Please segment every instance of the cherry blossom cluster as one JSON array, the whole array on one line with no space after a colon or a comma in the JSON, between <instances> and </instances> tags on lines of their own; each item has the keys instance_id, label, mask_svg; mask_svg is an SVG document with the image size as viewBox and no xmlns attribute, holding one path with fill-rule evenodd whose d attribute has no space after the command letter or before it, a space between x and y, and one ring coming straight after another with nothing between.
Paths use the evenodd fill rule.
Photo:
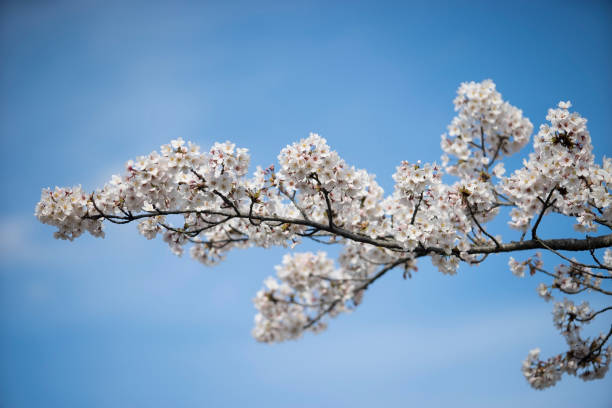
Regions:
<instances>
[{"instance_id":1,"label":"cherry blossom cluster","mask_svg":"<svg viewBox=\"0 0 612 408\"><path fill-rule=\"evenodd\" d=\"M332 306L336 299L344 299L345 292L342 287L344 276L341 270L334 268L333 260L329 259L323 251L316 254L310 253L297 253L293 255L285 255L282 265L276 267L279 281L271 276L264 281L265 288L259 291L254 299L254 303L259 312L255 317L255 327L252 335L259 341L271 342L297 338L302 335L303 327L313 320L328 307L336 308ZM323 330L324 325L321 321L313 325L313 329ZM309 309L314 310L314 317L309 315Z\"/></svg>"},{"instance_id":2,"label":"cherry blossom cluster","mask_svg":"<svg viewBox=\"0 0 612 408\"><path fill-rule=\"evenodd\" d=\"M533 275L537 269L543 267L541 252L536 252L533 257L531 257L524 261L520 262L514 259L514 257L510 256L508 264L511 271L514 275L521 278L525 276L525 271L528 267L530 271L530 275Z\"/></svg>"},{"instance_id":3,"label":"cherry blossom cluster","mask_svg":"<svg viewBox=\"0 0 612 408\"><path fill-rule=\"evenodd\" d=\"M464 178L476 178L483 168L487 168L498 158L515 153L528 143L533 127L530 121L522 116L522 111L504 101L492 80L486 80L480 83L472 82L462 83L458 90L454 103L458 115L454 118L448 128L448 134L442 134L441 148L448 155L454 156L457 160L454 164L446 167L447 172ZM449 158L445 155L444 162L448 162ZM502 172L502 168L498 168L497 172Z\"/></svg>"},{"instance_id":4,"label":"cherry blossom cluster","mask_svg":"<svg viewBox=\"0 0 612 408\"><path fill-rule=\"evenodd\" d=\"M383 190L375 181L375 177L364 170L357 170L352 166L347 165L336 152L331 150L325 139L316 134L310 134L310 136L283 149L278 157L280 168L275 178L275 185L287 194L293 196L297 206L313 221L323 223L331 223L352 231L361 232L374 237L383 235L390 225L388 220L384 219L382 206Z\"/></svg>"},{"instance_id":5,"label":"cherry blossom cluster","mask_svg":"<svg viewBox=\"0 0 612 408\"><path fill-rule=\"evenodd\" d=\"M550 109L547 116L550 125L543 124L534 139L534 152L530 154L523 168L517 170L509 177L503 180L502 188L517 207L512 210L510 226L524 231L530 225L530 221L542 211L553 211L576 218L576 229L580 231L597 231L597 223L612 224L612 198L608 189L612 182L612 159L604 157L603 166L595 164L590 135L586 127L586 120L577 113L568 110L572 105L568 102L560 102L557 109Z\"/></svg>"},{"instance_id":6,"label":"cherry blossom cluster","mask_svg":"<svg viewBox=\"0 0 612 408\"><path fill-rule=\"evenodd\" d=\"M378 248L354 243L347 243L339 257L340 268L335 268L332 260L328 258L325 252L311 253L298 253L284 256L282 265L276 267L278 277L268 277L264 282L264 288L259 291L254 299L255 306L259 312L255 317L255 327L252 334L258 341L269 342L278 342L301 337L305 330L320 332L327 327L326 318L351 311L361 303L364 292L374 278L377 265L389 263L403 264L406 275L417 268L412 259L402 259L387 251L382 251Z\"/></svg>"},{"instance_id":7,"label":"cherry blossom cluster","mask_svg":"<svg viewBox=\"0 0 612 408\"><path fill-rule=\"evenodd\" d=\"M460 261L472 262L477 258L467 252L474 241L485 242L492 240L499 243L501 237L488 236L481 224L494 218L498 212L491 185L479 179L466 179L449 186L441 183L442 169L435 165L403 162L393 177L396 182L394 193L384 201L385 214L394 221L390 233L407 251L425 247L436 247L442 251L430 255L433 262L441 272L451 274L455 273ZM453 253L453 249L458 249L459 255Z\"/></svg>"},{"instance_id":8,"label":"cherry blossom cluster","mask_svg":"<svg viewBox=\"0 0 612 408\"><path fill-rule=\"evenodd\" d=\"M274 277L267 278L254 299L257 312L253 336L260 342L276 342L300 338L305 331L321 332L332 317L354 310L362 301L366 290L378 279L394 268L403 268L405 278L417 269L417 258L428 257L441 273L454 274L462 263L477 265L491 254L536 249L549 251L564 260L552 273L545 270L540 252L521 262L510 256L509 269L516 275L542 273L553 279L551 284L540 283L536 292L546 300L552 299L554 289L569 295L595 292L612 295L605 285L612 277L612 234L597 237L542 239L536 232L545 214L558 213L577 221L577 232L594 232L598 225L612 229L612 197L609 190L612 180L612 159L604 158L601 166L595 163L585 118L569 112L570 102L562 102L547 114L548 125L542 125L534 140L533 151L522 167L506 178L502 158L517 152L528 143L533 127L521 110L504 101L492 81L461 83L454 103L457 114L442 137L442 164L400 162L393 177L395 184L392 193L386 196L373 175L346 163L321 135L313 134L280 150L278 165L257 168L249 175L250 153L230 142L216 143L205 152L196 144L178 139L145 156L128 161L123 175L116 175L100 189L87 193L80 187L44 189L34 212L41 222L57 227L56 238L72 240L86 232L102 238L104 221L118 224L137 223L139 233L149 240L161 236L174 254L181 256L187 249L193 259L210 266L222 261L231 249L280 246L292 249L305 240L342 246L337 265L322 252L286 254ZM576 306L568 299L554 305L555 324L567 341L569 351L541 362L538 349L531 351L522 369L531 386L542 389L557 382L565 372L586 379L601 378L608 369L612 349L605 346L612 332L590 339L580 337L581 326L612 307L592 311L587 303ZM511 208L509 226L524 231L520 241L503 242L502 237L489 231L491 220L503 213L503 207ZM584 264L559 252L569 249L589 254L595 263ZM524 238L531 226L531 239ZM603 257L594 251L604 249ZM448 184L443 179L455 176Z\"/></svg>"},{"instance_id":9,"label":"cherry blossom cluster","mask_svg":"<svg viewBox=\"0 0 612 408\"><path fill-rule=\"evenodd\" d=\"M104 234L101 220L84 219L84 216L94 208L89 201L87 196L80 186L70 188L63 188L57 187L53 190L47 188L42 190L41 198L36 207L35 214L41 222L47 224L57 227L59 229L54 234L54 238L72 240L80 236L85 230L95 237L104 237Z\"/></svg>"},{"instance_id":10,"label":"cherry blossom cluster","mask_svg":"<svg viewBox=\"0 0 612 408\"><path fill-rule=\"evenodd\" d=\"M568 264L560 264L555 267L555 277L551 286L567 294L574 294L588 288L589 289L597 290L601 288L602 278L592 272L591 268L579 266L573 263Z\"/></svg>"},{"instance_id":11,"label":"cherry blossom cluster","mask_svg":"<svg viewBox=\"0 0 612 408\"><path fill-rule=\"evenodd\" d=\"M553 314L554 323L564 337L568 345L569 349L566 353L557 355L546 360L539 360L540 349L531 350L523 363L522 372L531 386L537 389L543 389L555 385L561 378L563 373L576 376L584 380L602 379L609 369L612 356L612 346L603 347L609 336L602 333L594 339L584 339L579 335L582 328L581 323L588 323L594 315L586 301L577 306L572 301L565 299L563 301L555 303Z\"/></svg>"},{"instance_id":12,"label":"cherry blossom cluster","mask_svg":"<svg viewBox=\"0 0 612 408\"><path fill-rule=\"evenodd\" d=\"M609 369L610 361L612 357L612 347L605 348L604 345L612 333L612 329L607 335L602 333L594 339L583 339L580 334L583 324L587 324L597 315L611 309L612 307L605 308L599 311L593 311L586 300L577 306L572 300L565 299L561 302L555 302L553 310L553 322L565 339L569 349L566 353L557 355L545 360L539 360L540 349L536 349L531 351L523 364L523 373L528 381L534 388L541 389L555 385L564 373L576 376L584 380L601 379ZM612 269L607 269L603 264L598 268L610 273L601 274L573 259L566 264L557 265L553 274L543 269L542 255L538 252L535 256L520 262L511 257L508 265L515 275L523 277L525 271L528 267L532 276L538 271L553 278L552 284L540 283L537 288L538 294L547 301L553 299L553 290L557 290L565 294L574 295L588 290L602 293L608 295L612 294L601 286L603 280L612 278Z\"/></svg>"},{"instance_id":13,"label":"cherry blossom cluster","mask_svg":"<svg viewBox=\"0 0 612 408\"><path fill-rule=\"evenodd\" d=\"M363 278L352 278L341 269L334 268L333 260L329 259L323 251L316 254L310 253L298 253L284 256L282 265L276 267L278 279L270 277L264 281L265 289L260 290L254 300L255 305L259 312L255 317L255 327L252 335L259 341L271 342L299 338L308 324L314 332L323 330L327 325L318 317L328 313L331 317L347 309L347 301L352 300L357 304L357 298L351 293L351 288L355 286L353 279L358 279L358 282L363 283Z\"/></svg>"}]
</instances>

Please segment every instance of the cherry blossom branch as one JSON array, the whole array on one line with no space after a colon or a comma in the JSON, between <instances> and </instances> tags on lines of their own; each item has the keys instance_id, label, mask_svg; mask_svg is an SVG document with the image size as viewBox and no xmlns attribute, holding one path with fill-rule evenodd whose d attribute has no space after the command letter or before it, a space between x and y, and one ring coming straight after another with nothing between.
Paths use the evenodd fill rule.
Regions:
<instances>
[{"instance_id":1,"label":"cherry blossom branch","mask_svg":"<svg viewBox=\"0 0 612 408\"><path fill-rule=\"evenodd\" d=\"M594 356L598 356L603 347L608 340L612 334L612 324L608 333L595 348L592 348L590 352L584 357L580 360L580 364L588 361Z\"/></svg>"},{"instance_id":2,"label":"cherry blossom branch","mask_svg":"<svg viewBox=\"0 0 612 408\"><path fill-rule=\"evenodd\" d=\"M512 252L536 249L541 249L573 251L586 251L590 249L609 248L612 244L612 234L584 239L565 238L561 239L514 241L509 243L496 245L476 245L465 251L470 254L484 254ZM330 226L312 221L281 217L252 215L253 219L265 222L276 222L280 224L300 225L307 226L326 231L350 240L393 250L408 252L397 241L376 239L362 234L358 234L336 226ZM221 211L209 210L158 210L158 211L127 216L110 215L101 213L94 215L85 215L83 219L106 219L110 221L123 224L140 219L164 215L202 214L223 216L233 218L249 219L248 214L234 214ZM412 251L419 256L423 256L429 253L447 254L443 248L431 247L425 247ZM461 251L457 248L453 248L452 253L457 256Z\"/></svg>"},{"instance_id":3,"label":"cherry blossom branch","mask_svg":"<svg viewBox=\"0 0 612 408\"><path fill-rule=\"evenodd\" d=\"M585 268L600 269L604 269L609 270L609 268L604 266L593 265L585 264L579 262L573 259L568 258L562 254L555 248L550 247L546 242L539 239L535 240L540 243L543 247L576 267ZM590 272L585 270L580 271L593 277L607 279L612 279L612 276L608 276L596 274ZM587 236L588 237L584 240L587 244L591 238ZM587 248L590 251L595 249L593 248Z\"/></svg>"},{"instance_id":4,"label":"cherry blossom branch","mask_svg":"<svg viewBox=\"0 0 612 408\"><path fill-rule=\"evenodd\" d=\"M296 245L303 237L326 245L342 244L339 270L323 252L286 255L277 274L282 283L270 278L254 300L258 313L253 334L258 341L280 341L299 337L305 329L321 330L326 326L319 321L326 315L335 315L359 304L365 290L390 270L402 264L406 272L417 267L414 259L428 256L441 273L454 274L461 262L481 264L489 255L545 248L567 262L558 266L555 275L542 269L541 262L509 260L511 271L521 277L528 262L532 273L541 272L554 278L552 288L571 294L594 290L608 295L612 292L600 288L603 279L612 279L612 233L593 237L541 239L537 232L546 214L557 213L576 221L576 230L592 232L602 225L612 229L612 160L604 158L600 165L594 161L593 149L585 118L570 110L570 102L560 102L557 109L550 109L537 135L532 138L533 124L517 108L502 100L492 81L462 83L454 103L458 113L442 137L443 165L402 162L393 176L396 185L387 196L372 174L349 165L316 133L280 150L278 173L258 167L252 178L247 177L250 160L249 152L229 142L215 144L205 153L197 145L178 139L147 156L128 162L126 175L113 177L103 188L90 195L80 187L44 189L34 212L41 222L57 227L55 238L72 240L86 232L96 237L104 237L103 220L122 225L138 220L138 231L149 240L161 232L173 252L180 255L185 244L192 243L191 256L209 266L223 259L226 250L249 246ZM539 351L532 351L523 366L524 375L535 389L553 385L564 372L586 379L603 378L612 360L612 348L601 349L611 334L593 341L587 360L577 362L590 346L575 333L575 322L565 328L570 351L545 362L538 362ZM520 241L504 242L486 230L485 223L501 213L498 207L511 207L509 226L523 231ZM500 156L518 152L532 139L534 152L507 178L500 163L492 171L499 180L495 184L489 171ZM555 313L573 311L586 322L611 307L590 314L588 303L577 306L570 301L555 304ZM565 251L589 253L594 262L587 264L574 260ZM183 215L184 227L173 227L166 216ZM537 288L541 296L549 299L549 286L542 284ZM444 174L459 178L453 185L441 181ZM594 251L606 248L601 261ZM321 279L307 277L314 270ZM282 300L267 296L278 292Z\"/></svg>"},{"instance_id":5,"label":"cherry blossom branch","mask_svg":"<svg viewBox=\"0 0 612 408\"><path fill-rule=\"evenodd\" d=\"M576 317L575 320L582 322L586 322L591 320L598 315L607 311L612 310L612 306L610 306L593 313L587 318L582 319Z\"/></svg>"},{"instance_id":6,"label":"cherry blossom branch","mask_svg":"<svg viewBox=\"0 0 612 408\"><path fill-rule=\"evenodd\" d=\"M406 258L401 258L393 262L387 266L383 268L375 275L353 291L353 294L356 294L368 288L372 284L389 271L402 264L407 262L412 259L408 257ZM326 315L332 311L342 300L341 298L337 298L324 310L318 314L313 318L309 319L308 323L303 326L303 330L307 330L318 322Z\"/></svg>"},{"instance_id":7,"label":"cherry blossom branch","mask_svg":"<svg viewBox=\"0 0 612 408\"><path fill-rule=\"evenodd\" d=\"M603 225L611 229L612 229L612 223L608 221L598 217L595 217L594 220L594 222L599 223L597 224Z\"/></svg>"},{"instance_id":8,"label":"cherry blossom branch","mask_svg":"<svg viewBox=\"0 0 612 408\"><path fill-rule=\"evenodd\" d=\"M573 291L569 291L565 289L558 285L553 284L553 287L560 290L562 292L568 294L576 294L581 292L586 289L590 289L601 293L607 295L612 295L612 292L600 288L583 281L572 280L572 282L580 286L581 285L585 287L581 290ZM533 266L532 265L532 269L543 273L556 279L560 278L560 276L547 271L539 267Z\"/></svg>"}]
</instances>

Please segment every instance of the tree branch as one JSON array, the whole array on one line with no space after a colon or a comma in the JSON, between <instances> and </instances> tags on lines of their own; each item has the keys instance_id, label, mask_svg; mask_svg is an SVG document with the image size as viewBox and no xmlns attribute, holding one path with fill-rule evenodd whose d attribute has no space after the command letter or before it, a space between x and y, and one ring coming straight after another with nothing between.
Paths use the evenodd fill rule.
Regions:
<instances>
[{"instance_id":1,"label":"tree branch","mask_svg":"<svg viewBox=\"0 0 612 408\"><path fill-rule=\"evenodd\" d=\"M576 318L575 319L576 321L585 322L592 320L594 317L609 310L612 310L612 306L610 306L593 313L589 316L590 317L584 319Z\"/></svg>"},{"instance_id":2,"label":"tree branch","mask_svg":"<svg viewBox=\"0 0 612 408\"><path fill-rule=\"evenodd\" d=\"M509 243L502 243L498 245L474 245L465 252L471 254L485 254L513 252L536 249L549 249L569 251L585 251L591 249L606 248L612 246L612 234L584 239L567 238L559 239L514 241ZM280 225L284 224L299 225L310 227L331 233L353 241L402 252L411 252L403 248L397 241L377 239L350 231L335 225L331 226L312 221L274 216L253 215L252 219L267 222L276 222ZM103 214L98 210L101 214L93 215L85 215L83 219L107 219L112 222L125 223L141 219L164 215L198 214L213 215L228 217L228 220L233 218L248 219L248 214L236 214L213 210L160 210L134 215L129 217ZM447 253L445 249L436 247L423 247L411 251L418 257L432 253L436 253L444 255ZM453 248L452 253L457 256L461 251L457 248Z\"/></svg>"}]
</instances>

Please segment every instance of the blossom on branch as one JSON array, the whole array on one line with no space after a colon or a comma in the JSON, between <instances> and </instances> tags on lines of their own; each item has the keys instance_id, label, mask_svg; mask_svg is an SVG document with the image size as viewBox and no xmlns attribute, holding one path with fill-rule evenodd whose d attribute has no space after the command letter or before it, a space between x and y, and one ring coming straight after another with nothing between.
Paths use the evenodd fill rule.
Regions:
<instances>
[{"instance_id":1,"label":"blossom on branch","mask_svg":"<svg viewBox=\"0 0 612 408\"><path fill-rule=\"evenodd\" d=\"M509 257L509 269L518 277L539 273L552 279L550 284L540 283L536 292L548 302L556 290L566 295L597 292L608 296L612 273L612 234L580 237L541 237L537 229L546 215L553 213L573 219L578 233L595 233L601 228L612 229L612 160L604 157L602 165L595 162L585 118L570 110L570 102L561 102L546 115L550 124L542 125L534 139L532 152L521 168L506 177L502 159L517 152L528 143L534 126L517 108L504 101L491 80L461 84L454 102L457 113L440 141L444 153L441 164L400 162L395 171L393 192L386 196L372 174L348 164L316 133L280 150L277 166L259 167L249 176L250 153L230 142L216 143L207 151L178 139L145 156L127 162L124 175L116 175L100 189L86 193L81 187L44 189L34 212L41 222L57 227L55 238L73 240L86 232L102 238L104 221L119 224L138 223L138 231L149 240L160 234L173 253L181 256L186 247L193 258L209 266L222 261L231 249L278 246L293 248L305 240L342 247L336 267L324 252L286 254L274 277L267 278L253 301L258 311L252 335L260 342L276 342L299 338L307 331L322 332L332 317L356 309L373 283L390 271L401 267L405 278L417 269L417 258L428 257L441 273L455 274L461 264L478 265L492 254L543 249L562 259L553 271L546 270L539 252L523 261ZM564 373L589 380L603 377L609 368L612 350L607 344L612 331L591 338L581 336L581 327L612 308L592 309L586 301L577 306L568 299L554 304L554 323L568 343L568 352L541 361L539 348L531 351L523 365L523 373L532 387L539 389L554 385ZM520 241L504 242L500 234L491 232L489 222L499 216L503 207L511 208L509 226L523 232ZM589 264L563 254L567 250L590 256ZM454 177L453 183L444 183L444 177ZM601 259L596 251L606 249Z\"/></svg>"}]
</instances>

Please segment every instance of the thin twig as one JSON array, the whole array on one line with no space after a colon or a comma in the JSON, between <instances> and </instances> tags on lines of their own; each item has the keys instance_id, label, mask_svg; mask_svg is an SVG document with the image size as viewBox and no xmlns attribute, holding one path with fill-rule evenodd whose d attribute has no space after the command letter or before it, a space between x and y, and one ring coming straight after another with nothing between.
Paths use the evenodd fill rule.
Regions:
<instances>
[{"instance_id":1,"label":"thin twig","mask_svg":"<svg viewBox=\"0 0 612 408\"><path fill-rule=\"evenodd\" d=\"M561 258L577 267L584 268L599 269L598 265L590 265L581 263L567 257L562 254L556 250L547 245L547 243L537 238L536 240L546 249L552 252ZM605 279L612 279L612 276L608 276L596 274L590 272L585 270L581 270L580 272L596 278ZM587 237L586 241L588 246L589 239Z\"/></svg>"},{"instance_id":2,"label":"thin twig","mask_svg":"<svg viewBox=\"0 0 612 408\"><path fill-rule=\"evenodd\" d=\"M224 195L217 190L213 190L213 193L220 197L226 205L234 209L234 210L239 217L240 215L240 213L238 209L235 204Z\"/></svg>"},{"instance_id":3,"label":"thin twig","mask_svg":"<svg viewBox=\"0 0 612 408\"><path fill-rule=\"evenodd\" d=\"M605 265L601 263L599 259L597 258L595 254L595 250L591 248L589 248L589 251L592 257L595 261L599 267L599 268L604 269L610 271L612 271L612 268ZM587 234L586 236L587 242L590 238Z\"/></svg>"},{"instance_id":4,"label":"thin twig","mask_svg":"<svg viewBox=\"0 0 612 408\"><path fill-rule=\"evenodd\" d=\"M608 340L612 334L612 324L608 333L604 339L602 339L601 343L596 347L590 351L587 355L580 360L579 364L581 364L589 360L592 356L596 355L598 356L602 348Z\"/></svg>"},{"instance_id":5,"label":"thin twig","mask_svg":"<svg viewBox=\"0 0 612 408\"><path fill-rule=\"evenodd\" d=\"M466 204L468 208L470 214L473 220L476 224L480 231L483 233L492 240L497 248L500 248L500 244L496 238L492 235L487 232L481 225L476 218L471 207L470 203L469 203L466 198Z\"/></svg>"},{"instance_id":6,"label":"thin twig","mask_svg":"<svg viewBox=\"0 0 612 408\"><path fill-rule=\"evenodd\" d=\"M609 310L612 310L612 306L610 306L593 313L587 318L583 319L577 318L574 319L581 322L586 322L591 320L596 316Z\"/></svg>"},{"instance_id":7,"label":"thin twig","mask_svg":"<svg viewBox=\"0 0 612 408\"><path fill-rule=\"evenodd\" d=\"M543 203L543 207L541 211L540 212L535 224L532 229L531 233L533 239L537 239L537 229L542 219L544 214L548 208L549 207L556 201L556 199L551 203L550 204L550 200L554 191L556 190L557 186L556 186L552 188L552 189L548 194L545 201Z\"/></svg>"},{"instance_id":8,"label":"thin twig","mask_svg":"<svg viewBox=\"0 0 612 408\"><path fill-rule=\"evenodd\" d=\"M487 171L490 167L496 160L503 145L508 138L508 136L499 136L500 140L494 153L492 160L486 165L486 166Z\"/></svg>"},{"instance_id":9,"label":"thin twig","mask_svg":"<svg viewBox=\"0 0 612 408\"><path fill-rule=\"evenodd\" d=\"M423 199L424 192L421 192L419 198L419 199L416 205L411 218L411 225L414 225L416 218L416 216L420 206Z\"/></svg>"},{"instance_id":10,"label":"thin twig","mask_svg":"<svg viewBox=\"0 0 612 408\"><path fill-rule=\"evenodd\" d=\"M573 282L578 284L584 286L584 289L573 292L562 289L559 285L554 287L565 293L570 294L576 294L581 292L584 290L589 289L608 295L612 295L612 292L602 289L585 282L576 281L574 280ZM532 266L533 269L543 273L556 279L560 279L561 276L549 272L539 267Z\"/></svg>"},{"instance_id":11,"label":"thin twig","mask_svg":"<svg viewBox=\"0 0 612 408\"><path fill-rule=\"evenodd\" d=\"M406 262L410 260L410 258L402 258L394 262L383 268L375 275L353 291L353 296L364 290L390 270L401 264ZM318 314L313 318L309 319L308 323L303 326L303 331L311 327L323 318L327 314L332 311L335 306L343 299L341 298L337 298L324 310Z\"/></svg>"},{"instance_id":12,"label":"thin twig","mask_svg":"<svg viewBox=\"0 0 612 408\"><path fill-rule=\"evenodd\" d=\"M303 208L298 204L295 198L295 196L296 192L294 191L293 195L288 194L288 193L283 187L279 185L278 190L289 199L305 220L309 220L309 218L307 214Z\"/></svg>"}]
</instances>

